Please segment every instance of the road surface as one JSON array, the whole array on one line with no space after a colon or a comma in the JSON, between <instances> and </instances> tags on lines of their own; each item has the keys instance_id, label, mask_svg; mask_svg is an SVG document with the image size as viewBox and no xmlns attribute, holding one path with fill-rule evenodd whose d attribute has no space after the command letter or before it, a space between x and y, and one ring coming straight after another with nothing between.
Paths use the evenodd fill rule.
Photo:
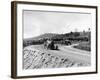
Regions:
<instances>
[{"instance_id":1,"label":"road surface","mask_svg":"<svg viewBox=\"0 0 100 80\"><path fill-rule=\"evenodd\" d=\"M27 46L32 49L33 48L35 48L41 51L42 52L49 53L56 56L60 57L67 58L72 61L77 62L89 64L91 64L91 52L77 49L72 47L73 46L61 46L60 45L59 50L47 50L42 47L39 45L34 45L36 46L33 45L31 46Z\"/></svg>"}]
</instances>

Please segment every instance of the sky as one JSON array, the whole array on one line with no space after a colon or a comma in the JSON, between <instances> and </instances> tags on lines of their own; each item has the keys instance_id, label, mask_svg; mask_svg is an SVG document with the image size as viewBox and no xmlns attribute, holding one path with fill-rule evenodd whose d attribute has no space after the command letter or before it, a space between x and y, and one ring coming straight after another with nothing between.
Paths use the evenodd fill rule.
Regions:
<instances>
[{"instance_id":1,"label":"sky","mask_svg":"<svg viewBox=\"0 0 100 80\"><path fill-rule=\"evenodd\" d=\"M38 36L45 33L55 33L62 34L67 33L73 31L73 32L76 31L83 31L83 30L87 31L89 27L91 30L91 14L87 13L83 13L67 12L57 12L47 11L49 12L45 11L34 11L24 10L23 13L23 22L24 38L29 38Z\"/></svg>"}]
</instances>

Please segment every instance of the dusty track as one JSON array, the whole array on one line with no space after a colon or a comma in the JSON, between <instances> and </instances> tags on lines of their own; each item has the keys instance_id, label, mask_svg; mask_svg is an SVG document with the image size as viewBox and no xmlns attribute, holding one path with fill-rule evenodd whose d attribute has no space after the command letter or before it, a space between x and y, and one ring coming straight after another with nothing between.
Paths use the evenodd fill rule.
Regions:
<instances>
[{"instance_id":1,"label":"dusty track","mask_svg":"<svg viewBox=\"0 0 100 80\"><path fill-rule=\"evenodd\" d=\"M90 64L91 62L91 53L87 51L76 49L71 46L61 46L60 45L59 50L47 50L43 48L43 46L38 45L32 46L34 45L28 47L32 48L30 49L35 48L41 51L42 52L49 53L56 56L67 58L71 60L72 61L84 63L88 64L86 63Z\"/></svg>"}]
</instances>

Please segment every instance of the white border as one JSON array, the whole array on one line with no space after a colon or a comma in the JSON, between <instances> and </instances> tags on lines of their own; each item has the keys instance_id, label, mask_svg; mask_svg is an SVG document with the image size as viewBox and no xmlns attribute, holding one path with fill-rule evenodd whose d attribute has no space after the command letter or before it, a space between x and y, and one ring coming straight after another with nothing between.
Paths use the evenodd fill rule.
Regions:
<instances>
[{"instance_id":1,"label":"white border","mask_svg":"<svg viewBox=\"0 0 100 80\"><path fill-rule=\"evenodd\" d=\"M56 74L71 73L86 72L91 72L96 71L96 65L95 67L96 63L95 64L96 60L96 56L95 58L96 54L96 50L95 52L96 48L95 46L96 44L96 38L95 40L96 34L95 35L96 31L96 21L95 23L96 18L95 13L96 15L96 11L95 9L87 8L81 8L67 7L63 7L53 6L55 7L51 6L39 5L35 5L21 4L17 4L17 76L28 76L37 75ZM41 69L27 70L23 70L22 67L22 51L23 53L22 47L23 49L22 42L23 44L22 38L22 34L23 36L22 31L22 11L23 9L26 10L24 9L29 10L44 10L49 11L47 10L52 11L56 11L71 12L80 12L87 13L91 13L92 17L92 23L91 36L92 34L91 39L91 46L92 44L91 51L91 65L90 67L86 67L70 68L63 68L57 69L59 68L53 69Z\"/></svg>"}]
</instances>

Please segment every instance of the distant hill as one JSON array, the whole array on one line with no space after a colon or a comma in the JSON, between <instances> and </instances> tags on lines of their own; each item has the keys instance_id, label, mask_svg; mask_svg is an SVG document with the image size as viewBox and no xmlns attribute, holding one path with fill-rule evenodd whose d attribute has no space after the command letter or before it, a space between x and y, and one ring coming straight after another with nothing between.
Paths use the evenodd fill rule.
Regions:
<instances>
[{"instance_id":1,"label":"distant hill","mask_svg":"<svg viewBox=\"0 0 100 80\"><path fill-rule=\"evenodd\" d=\"M76 38L81 37L88 37L90 33L91 32L76 32L78 33L73 32L71 33L60 34L54 33L47 33L40 35L36 37L25 39L23 40L27 41L36 40L45 39L49 38L50 39L63 39L74 38L78 37Z\"/></svg>"},{"instance_id":2,"label":"distant hill","mask_svg":"<svg viewBox=\"0 0 100 80\"><path fill-rule=\"evenodd\" d=\"M73 43L79 41L90 41L91 39L91 32L71 32L69 33L61 34L51 33L47 33L40 35L36 37L25 39L24 38L23 43L24 47L29 45L33 45L34 43L34 45L39 44L43 44L46 38L47 39L52 39L52 40L57 42L57 40L61 45L63 40L64 43L64 41L69 40L73 42ZM61 42L59 42L59 41L60 41Z\"/></svg>"},{"instance_id":3,"label":"distant hill","mask_svg":"<svg viewBox=\"0 0 100 80\"><path fill-rule=\"evenodd\" d=\"M41 35L40 35L36 37L25 39L24 38L25 41L30 40L38 40L46 38L51 38L59 35L61 34L51 33L46 33Z\"/></svg>"},{"instance_id":4,"label":"distant hill","mask_svg":"<svg viewBox=\"0 0 100 80\"><path fill-rule=\"evenodd\" d=\"M48 38L51 38L60 34L50 33L46 33L44 34L43 34L39 36L32 38L37 40L38 39Z\"/></svg>"}]
</instances>

